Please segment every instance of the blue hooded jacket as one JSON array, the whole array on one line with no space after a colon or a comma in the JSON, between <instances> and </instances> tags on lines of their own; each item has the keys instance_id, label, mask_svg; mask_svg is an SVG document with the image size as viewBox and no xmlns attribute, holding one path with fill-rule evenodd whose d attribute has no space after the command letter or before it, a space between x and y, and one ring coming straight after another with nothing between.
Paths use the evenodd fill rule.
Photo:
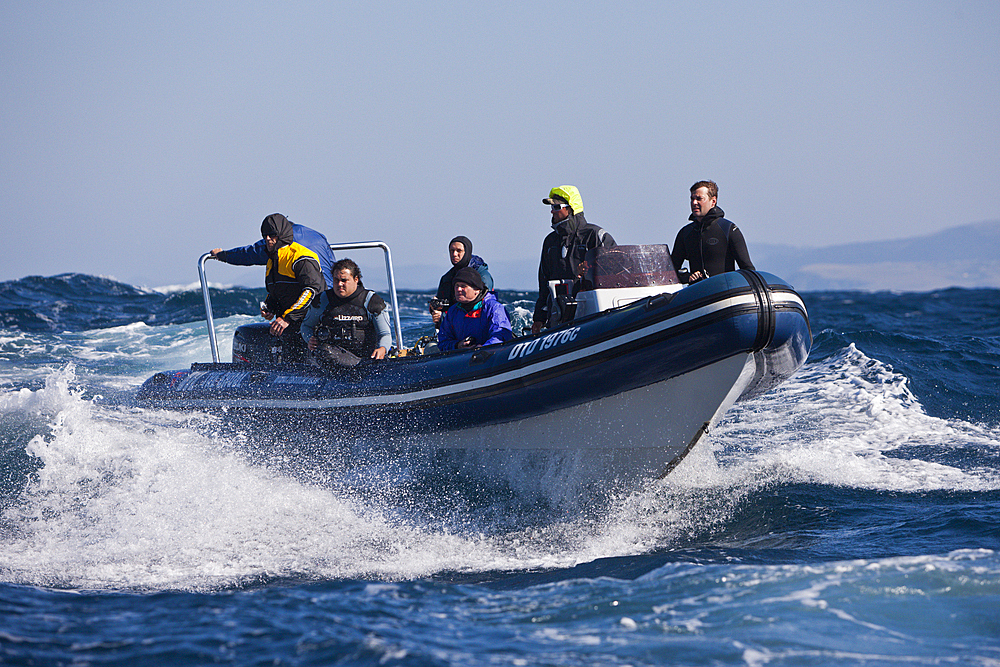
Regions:
<instances>
[{"instance_id":1,"label":"blue hooded jacket","mask_svg":"<svg viewBox=\"0 0 1000 667\"><path fill-rule=\"evenodd\" d=\"M457 343L471 336L477 345L488 345L507 341L513 338L512 327L504 307L490 292L486 292L480 303L470 312L466 312L460 303L453 304L444 315L438 335L439 348L444 351L456 349Z\"/></svg>"}]
</instances>

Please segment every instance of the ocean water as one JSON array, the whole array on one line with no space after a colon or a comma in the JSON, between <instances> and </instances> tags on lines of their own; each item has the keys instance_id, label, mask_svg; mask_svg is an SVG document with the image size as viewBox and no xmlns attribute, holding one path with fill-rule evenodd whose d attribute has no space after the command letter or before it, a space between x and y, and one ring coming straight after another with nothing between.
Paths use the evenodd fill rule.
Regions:
<instances>
[{"instance_id":1,"label":"ocean water","mask_svg":"<svg viewBox=\"0 0 1000 667\"><path fill-rule=\"evenodd\" d=\"M136 409L129 397L152 373L211 359L198 290L146 291L92 276L68 275L0 283L0 665L1000 665L1000 290L958 290L918 293L805 292L816 342L809 359L795 377L767 395L739 405L666 479L600 507L528 502L511 489L464 488L454 481L443 494L413 484L406 469L372 468L352 471L349 479L259 461L210 415ZM262 291L218 288L213 294L223 357L235 326L249 321ZM406 342L432 331L423 308L429 294L402 293L401 314ZM530 294L500 292L524 326Z\"/></svg>"}]
</instances>

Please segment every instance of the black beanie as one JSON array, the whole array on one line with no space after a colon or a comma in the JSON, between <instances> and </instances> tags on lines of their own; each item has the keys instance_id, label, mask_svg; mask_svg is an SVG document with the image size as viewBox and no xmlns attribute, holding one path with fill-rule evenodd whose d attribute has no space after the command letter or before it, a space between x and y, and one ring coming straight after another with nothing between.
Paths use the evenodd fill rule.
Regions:
<instances>
[{"instance_id":1,"label":"black beanie","mask_svg":"<svg viewBox=\"0 0 1000 667\"><path fill-rule=\"evenodd\" d=\"M462 282L475 288L476 290L481 291L485 290L485 284L481 275L476 269L470 267L466 267L459 270L455 275L452 282Z\"/></svg>"}]
</instances>

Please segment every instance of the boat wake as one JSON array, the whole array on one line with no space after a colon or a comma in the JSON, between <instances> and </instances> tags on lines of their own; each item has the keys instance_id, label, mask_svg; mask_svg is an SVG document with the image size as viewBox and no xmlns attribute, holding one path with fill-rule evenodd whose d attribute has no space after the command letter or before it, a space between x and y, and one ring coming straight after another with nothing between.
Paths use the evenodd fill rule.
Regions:
<instances>
[{"instance_id":1,"label":"boat wake","mask_svg":"<svg viewBox=\"0 0 1000 667\"><path fill-rule=\"evenodd\" d=\"M805 365L791 380L776 388L762 399L738 404L714 434L718 457L725 467L791 483L809 483L853 488L914 492L942 490L983 491L1000 489L1000 479L996 474L1000 443L997 428L929 416L909 388L909 379L878 360L867 357L852 344L826 359Z\"/></svg>"},{"instance_id":2,"label":"boat wake","mask_svg":"<svg viewBox=\"0 0 1000 667\"><path fill-rule=\"evenodd\" d=\"M823 360L808 363L790 380L764 396L739 404L667 478L638 492L610 498L603 506L527 500L519 493L518 483L538 485L537 470L492 486L459 475L432 486L414 470L386 461L362 465L296 466L293 453L284 459L256 460L243 441L212 416L106 405L90 397L71 364L48 374L43 387L0 392L5 449L0 494L0 578L8 582L68 589L125 590L211 590L256 585L277 580L381 579L392 580L568 568L597 560L716 544L747 547L769 534L766 512L775 487L818 486L882 492L979 492L1000 490L1000 434L988 427L928 416L908 388L907 379L850 346Z\"/></svg>"}]
</instances>

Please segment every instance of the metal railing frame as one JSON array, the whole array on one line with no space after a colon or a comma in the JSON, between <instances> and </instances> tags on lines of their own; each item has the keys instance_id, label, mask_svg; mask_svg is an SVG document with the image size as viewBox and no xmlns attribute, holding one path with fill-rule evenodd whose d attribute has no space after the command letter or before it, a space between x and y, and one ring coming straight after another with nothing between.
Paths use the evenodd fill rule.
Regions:
<instances>
[{"instance_id":1,"label":"metal railing frame","mask_svg":"<svg viewBox=\"0 0 1000 667\"><path fill-rule=\"evenodd\" d=\"M333 244L329 246L332 251L360 249L383 249L393 315L397 351L403 351L400 317L390 250L386 243L379 241ZM214 322L213 312L205 267L207 260L215 258L210 253L206 253L200 257L198 264L199 275L206 311L206 318L213 360L214 363L220 363L217 339Z\"/></svg>"}]
</instances>

